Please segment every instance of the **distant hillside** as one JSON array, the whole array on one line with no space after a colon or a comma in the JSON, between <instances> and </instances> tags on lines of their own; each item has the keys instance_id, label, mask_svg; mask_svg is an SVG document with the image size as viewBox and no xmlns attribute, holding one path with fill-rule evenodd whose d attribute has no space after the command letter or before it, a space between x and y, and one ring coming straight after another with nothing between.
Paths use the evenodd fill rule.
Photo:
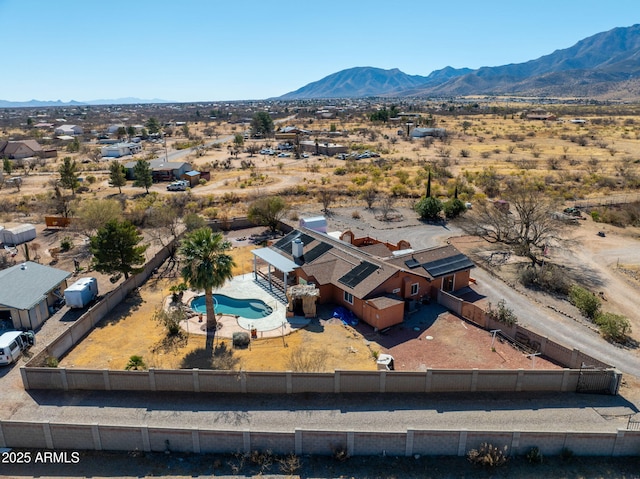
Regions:
<instances>
[{"instance_id":1,"label":"distant hillside","mask_svg":"<svg viewBox=\"0 0 640 479\"><path fill-rule=\"evenodd\" d=\"M425 84L427 77L408 75L397 69L387 70L370 67L357 67L335 73L315 82L309 84L293 92L288 93L278 98L286 100L329 98L353 98L385 95L391 92L399 92Z\"/></svg>"},{"instance_id":2,"label":"distant hillside","mask_svg":"<svg viewBox=\"0 0 640 479\"><path fill-rule=\"evenodd\" d=\"M103 99L87 101L78 101L72 100L68 102L64 102L60 100L52 101L33 100L22 102L9 101L5 100L0 100L0 108L14 108L55 107L63 107L89 105L109 105L138 104L161 103L169 103L168 101L159 99L153 99L149 100L136 98L126 97L128 98L110 99Z\"/></svg>"},{"instance_id":3,"label":"distant hillside","mask_svg":"<svg viewBox=\"0 0 640 479\"><path fill-rule=\"evenodd\" d=\"M534 60L523 63L481 68L476 70L447 68L435 71L426 77L406 75L398 69L384 70L368 67L345 70L326 77L280 97L286 99L384 96L407 97L411 96L432 97L483 94L514 94L536 96L584 97L607 99L640 99L640 24L624 28L617 28L583 39L570 48L559 50Z\"/></svg>"}]
</instances>

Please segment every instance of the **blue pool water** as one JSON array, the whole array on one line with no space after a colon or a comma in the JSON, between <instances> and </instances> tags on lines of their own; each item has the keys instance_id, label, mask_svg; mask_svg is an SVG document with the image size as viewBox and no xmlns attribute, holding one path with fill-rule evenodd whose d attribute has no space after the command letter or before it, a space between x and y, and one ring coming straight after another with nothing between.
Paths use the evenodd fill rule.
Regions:
<instances>
[{"instance_id":1,"label":"blue pool water","mask_svg":"<svg viewBox=\"0 0 640 479\"><path fill-rule=\"evenodd\" d=\"M272 308L267 305L264 301L257 299L238 299L219 294L213 294L215 313L219 313L235 315L250 319L259 319L267 316L272 313ZM191 303L191 308L198 313L206 314L205 300L205 296L201 295L194 298Z\"/></svg>"}]
</instances>

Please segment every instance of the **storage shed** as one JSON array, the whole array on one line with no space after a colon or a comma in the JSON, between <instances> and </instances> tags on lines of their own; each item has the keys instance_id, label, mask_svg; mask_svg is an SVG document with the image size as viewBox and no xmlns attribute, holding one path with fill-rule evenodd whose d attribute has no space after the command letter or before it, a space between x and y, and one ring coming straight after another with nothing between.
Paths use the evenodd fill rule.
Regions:
<instances>
[{"instance_id":1,"label":"storage shed","mask_svg":"<svg viewBox=\"0 0 640 479\"><path fill-rule=\"evenodd\" d=\"M315 231L323 233L327 233L327 219L323 216L314 216L316 217L302 218L299 221L299 225L302 227L308 228Z\"/></svg>"},{"instance_id":2,"label":"storage shed","mask_svg":"<svg viewBox=\"0 0 640 479\"><path fill-rule=\"evenodd\" d=\"M69 272L33 262L27 262L0 271L0 319L6 320L10 318L15 329L36 329L50 316L56 305L61 303L62 297L62 291L67 287L67 280L72 274Z\"/></svg>"},{"instance_id":3,"label":"storage shed","mask_svg":"<svg viewBox=\"0 0 640 479\"><path fill-rule=\"evenodd\" d=\"M3 229L0 233L2 236L2 242L6 245L14 246L28 242L36 238L36 229L34 225L30 224L25 224L17 226Z\"/></svg>"}]
</instances>

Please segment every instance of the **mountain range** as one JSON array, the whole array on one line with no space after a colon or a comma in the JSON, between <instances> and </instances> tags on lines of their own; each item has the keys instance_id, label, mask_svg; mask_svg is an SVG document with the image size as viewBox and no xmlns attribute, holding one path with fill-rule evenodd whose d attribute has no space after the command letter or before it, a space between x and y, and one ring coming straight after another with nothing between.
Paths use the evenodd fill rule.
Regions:
<instances>
[{"instance_id":1,"label":"mountain range","mask_svg":"<svg viewBox=\"0 0 640 479\"><path fill-rule=\"evenodd\" d=\"M508 95L550 97L636 100L640 99L640 23L632 26L617 28L591 36L578 42L570 48L562 49L528 62L475 69L447 67L433 72L427 76L409 75L397 69L386 70L372 67L355 67L335 73L278 98L287 100L333 98L358 98L380 96L404 98L409 97L444 97L474 95Z\"/></svg>"},{"instance_id":2,"label":"mountain range","mask_svg":"<svg viewBox=\"0 0 640 479\"><path fill-rule=\"evenodd\" d=\"M20 102L14 101L0 100L0 108L19 108L23 107L27 108L32 107L66 107L75 106L98 105L113 105L136 104L163 103L168 103L167 101L159 99L150 99L150 100L128 97L124 98L112 99L104 99L85 101L78 101L72 100L68 102L64 102L60 100L54 101L48 101L32 99L33 100Z\"/></svg>"}]
</instances>

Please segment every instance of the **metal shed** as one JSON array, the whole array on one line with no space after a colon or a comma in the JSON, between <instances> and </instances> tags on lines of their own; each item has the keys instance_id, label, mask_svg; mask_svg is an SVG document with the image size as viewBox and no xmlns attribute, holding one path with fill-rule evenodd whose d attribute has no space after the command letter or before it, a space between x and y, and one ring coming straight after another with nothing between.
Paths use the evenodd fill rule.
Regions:
<instances>
[{"instance_id":1,"label":"metal shed","mask_svg":"<svg viewBox=\"0 0 640 479\"><path fill-rule=\"evenodd\" d=\"M6 245L11 245L13 246L28 242L36 238L36 228L31 224L23 224L15 227L7 228L0 230L0 234L2 235L2 242Z\"/></svg>"}]
</instances>

